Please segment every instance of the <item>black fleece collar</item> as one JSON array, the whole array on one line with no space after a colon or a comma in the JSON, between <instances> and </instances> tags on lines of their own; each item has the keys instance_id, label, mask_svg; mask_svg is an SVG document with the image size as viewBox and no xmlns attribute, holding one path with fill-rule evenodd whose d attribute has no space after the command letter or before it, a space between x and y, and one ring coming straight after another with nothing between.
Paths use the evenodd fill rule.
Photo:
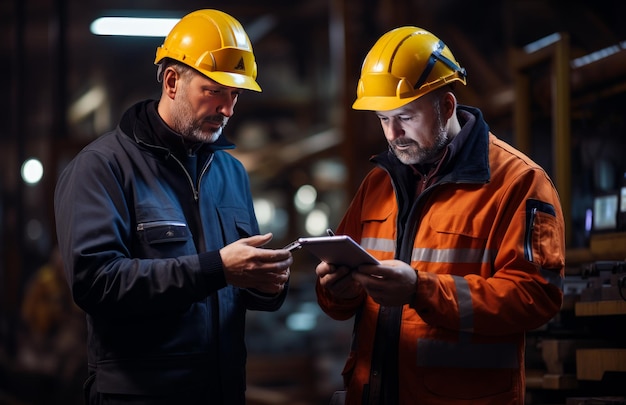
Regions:
<instances>
[{"instance_id":1,"label":"black fleece collar","mask_svg":"<svg viewBox=\"0 0 626 405\"><path fill-rule=\"evenodd\" d=\"M207 143L200 143L193 145L186 145L182 136L171 129L162 119L159 115L157 110L158 102L155 100L145 100L134 105L125 112L120 122L120 129L128 136L149 147L162 150L164 154L173 154L177 156L183 156L187 154L190 147L199 155L209 154L216 150L228 149L232 149L236 146L227 140L223 134L216 142L211 144Z\"/></svg>"}]
</instances>

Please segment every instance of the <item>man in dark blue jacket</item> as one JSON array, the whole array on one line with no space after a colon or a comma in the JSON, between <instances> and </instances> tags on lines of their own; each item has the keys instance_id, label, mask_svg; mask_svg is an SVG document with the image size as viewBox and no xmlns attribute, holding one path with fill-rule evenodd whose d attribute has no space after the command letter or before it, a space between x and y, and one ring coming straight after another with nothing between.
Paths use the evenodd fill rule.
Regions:
<instances>
[{"instance_id":1,"label":"man in dark blue jacket","mask_svg":"<svg viewBox=\"0 0 626 405\"><path fill-rule=\"evenodd\" d=\"M74 300L88 315L88 380L84 387L88 404L245 404L245 351L244 332L246 310L276 311L285 299L292 257L288 251L260 248L271 240L272 234L259 235L246 169L224 149L234 148L221 134L243 90L262 91L256 82L256 66L251 44L241 24L228 14L215 10L200 10L183 17L158 48L155 61L163 91L160 100L141 101L125 112L117 128L86 146L65 169L59 178L55 194L55 207L58 240Z\"/></svg>"}]
</instances>

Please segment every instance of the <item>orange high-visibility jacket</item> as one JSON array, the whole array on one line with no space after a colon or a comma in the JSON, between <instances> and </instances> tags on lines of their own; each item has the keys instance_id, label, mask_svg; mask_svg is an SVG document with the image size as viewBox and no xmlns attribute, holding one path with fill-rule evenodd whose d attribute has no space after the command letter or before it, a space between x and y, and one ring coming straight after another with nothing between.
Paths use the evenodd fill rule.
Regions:
<instances>
[{"instance_id":1,"label":"orange high-visibility jacket","mask_svg":"<svg viewBox=\"0 0 626 405\"><path fill-rule=\"evenodd\" d=\"M442 168L436 181L410 203L406 220L399 221L399 206L406 193L401 183L403 166L388 151L372 159L378 165L365 178L337 229L337 234L349 234L379 260L398 259L409 263L417 271L418 281L414 302L401 308L382 307L365 295L349 301L335 299L318 283L316 287L319 305L332 318L342 320L355 316L355 330L351 351L343 372L348 404L386 403L440 405L444 404L503 405L523 405L525 385L524 365L525 333L546 323L561 309L565 253L564 222L558 195L548 175L533 161L491 134L478 109L458 106L466 132L448 164ZM385 401L381 400L379 381L386 378Z\"/></svg>"}]
</instances>

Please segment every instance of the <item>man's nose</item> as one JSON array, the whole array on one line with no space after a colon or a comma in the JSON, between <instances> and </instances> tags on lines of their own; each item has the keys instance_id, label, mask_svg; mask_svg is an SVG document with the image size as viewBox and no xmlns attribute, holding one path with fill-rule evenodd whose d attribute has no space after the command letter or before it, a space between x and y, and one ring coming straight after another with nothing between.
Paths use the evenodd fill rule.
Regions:
<instances>
[{"instance_id":1,"label":"man's nose","mask_svg":"<svg viewBox=\"0 0 626 405\"><path fill-rule=\"evenodd\" d=\"M229 118L233 115L234 111L234 107L236 103L236 99L234 99L231 97L227 95L227 96L223 97L223 99L220 103L217 108L217 112L220 113L226 117L230 117Z\"/></svg>"},{"instance_id":2,"label":"man's nose","mask_svg":"<svg viewBox=\"0 0 626 405\"><path fill-rule=\"evenodd\" d=\"M403 135L404 135L404 130L401 123L397 120L396 119L392 119L391 121L390 119L389 129L389 133L393 139L397 138Z\"/></svg>"}]
</instances>

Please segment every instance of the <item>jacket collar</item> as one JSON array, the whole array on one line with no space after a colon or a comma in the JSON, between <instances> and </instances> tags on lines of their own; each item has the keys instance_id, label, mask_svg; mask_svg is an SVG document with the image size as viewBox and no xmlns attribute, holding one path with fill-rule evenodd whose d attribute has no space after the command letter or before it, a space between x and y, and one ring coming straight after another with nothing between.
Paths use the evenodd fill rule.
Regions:
<instances>
[{"instance_id":1,"label":"jacket collar","mask_svg":"<svg viewBox=\"0 0 626 405\"><path fill-rule=\"evenodd\" d=\"M195 145L186 145L183 140L182 136L168 127L159 115L157 111L158 102L155 100L146 100L138 103L129 108L124 114L119 125L122 132L139 144L149 148L158 154L167 155L172 154L179 156L186 154L190 146L197 154L209 154L217 150L230 149L234 149L235 145L227 140L224 135L220 136L217 141L211 144L207 143L199 143Z\"/></svg>"}]
</instances>

